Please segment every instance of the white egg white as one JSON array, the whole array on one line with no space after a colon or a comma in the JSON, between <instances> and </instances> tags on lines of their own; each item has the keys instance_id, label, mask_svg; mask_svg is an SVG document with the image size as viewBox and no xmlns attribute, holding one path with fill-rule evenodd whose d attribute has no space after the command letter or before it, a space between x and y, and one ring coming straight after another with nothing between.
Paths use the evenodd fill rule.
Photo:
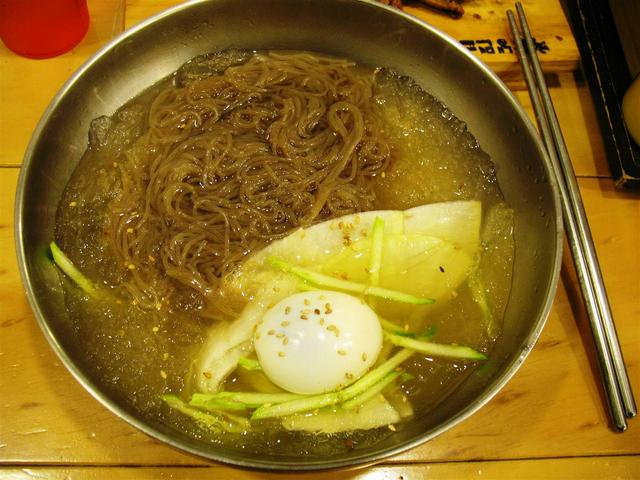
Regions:
<instances>
[{"instance_id":1,"label":"white egg white","mask_svg":"<svg viewBox=\"0 0 640 480\"><path fill-rule=\"evenodd\" d=\"M303 394L317 394L336 390L353 382L366 373L375 362L382 348L382 330L376 313L361 299L348 294L332 291L319 290L298 293L285 298L267 311L254 334L254 342L257 355L264 373L272 382L287 391Z\"/></svg>"}]
</instances>

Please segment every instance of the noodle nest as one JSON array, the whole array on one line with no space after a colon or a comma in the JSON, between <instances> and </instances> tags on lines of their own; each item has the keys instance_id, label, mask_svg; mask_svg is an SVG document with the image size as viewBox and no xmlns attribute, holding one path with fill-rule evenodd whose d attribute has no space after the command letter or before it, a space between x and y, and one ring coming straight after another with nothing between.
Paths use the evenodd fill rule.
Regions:
<instances>
[{"instance_id":1,"label":"noodle nest","mask_svg":"<svg viewBox=\"0 0 640 480\"><path fill-rule=\"evenodd\" d=\"M250 253L302 226L372 208L374 199L372 180L388 168L393 154L374 95L374 75L345 60L322 57L305 53L289 54L270 52L243 55L243 63L193 76L178 77L152 99L140 137L125 151L125 160L118 165L122 192L109 204L108 240L127 272L124 285L137 303L146 308L202 308L216 317L223 308L219 289L221 278Z\"/></svg>"}]
</instances>

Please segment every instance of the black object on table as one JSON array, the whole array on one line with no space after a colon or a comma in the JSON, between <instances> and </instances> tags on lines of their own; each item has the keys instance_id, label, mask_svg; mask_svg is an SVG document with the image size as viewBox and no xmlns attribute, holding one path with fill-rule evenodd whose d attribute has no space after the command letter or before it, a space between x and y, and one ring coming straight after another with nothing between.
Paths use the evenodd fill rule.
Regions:
<instances>
[{"instance_id":1,"label":"black object on table","mask_svg":"<svg viewBox=\"0 0 640 480\"><path fill-rule=\"evenodd\" d=\"M640 190L640 148L628 134L622 116L621 107L623 96L633 79L629 64L624 51L625 43L629 43L630 38L618 36L618 28L609 2L600 0L566 0L565 4L574 35L580 51L583 70L590 87L602 134L608 161L618 188ZM640 36L640 29L636 27L634 34Z\"/></svg>"}]
</instances>

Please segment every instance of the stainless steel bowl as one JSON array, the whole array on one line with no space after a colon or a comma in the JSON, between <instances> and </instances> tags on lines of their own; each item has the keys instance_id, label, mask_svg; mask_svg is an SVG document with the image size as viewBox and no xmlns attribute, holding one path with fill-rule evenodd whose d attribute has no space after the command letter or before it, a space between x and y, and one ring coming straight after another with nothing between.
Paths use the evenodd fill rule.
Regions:
<instances>
[{"instance_id":1,"label":"stainless steel bowl","mask_svg":"<svg viewBox=\"0 0 640 480\"><path fill-rule=\"evenodd\" d=\"M558 279L561 251L561 218L557 192L543 148L532 125L505 85L485 66L451 38L411 16L366 0L214 0L186 3L158 15L128 31L101 50L74 74L52 101L35 130L24 159L16 199L16 241L21 272L31 306L48 341L70 371L89 392L115 414L155 438L203 457L237 465L273 469L309 469L330 468L373 462L425 442L471 415L496 394L517 370L536 341L550 309ZM196 55L228 48L310 50L351 58L371 65L389 66L413 78L452 109L464 121L497 166L498 179L507 201L515 210L515 236L516 250L512 289L504 321L504 332L481 375L472 375L445 401L425 416L418 417L395 434L370 447L329 457L314 456L298 457L248 454L244 451L212 448L157 422L143 420L139 414L110 396L81 366L74 351L74 340L65 329L67 314L60 289L58 276L45 253L52 238L57 205L64 187L86 148L89 122L96 117L112 114L118 107Z\"/></svg>"}]
</instances>

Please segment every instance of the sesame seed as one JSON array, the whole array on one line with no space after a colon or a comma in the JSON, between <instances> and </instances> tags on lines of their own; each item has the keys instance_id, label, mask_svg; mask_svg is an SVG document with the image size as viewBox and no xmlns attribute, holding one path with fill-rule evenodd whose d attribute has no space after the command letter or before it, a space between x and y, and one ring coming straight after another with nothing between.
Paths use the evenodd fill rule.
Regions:
<instances>
[{"instance_id":1,"label":"sesame seed","mask_svg":"<svg viewBox=\"0 0 640 480\"><path fill-rule=\"evenodd\" d=\"M303 301L304 305L308 305L307 306L311 305L311 304L310 300L305 298Z\"/></svg>"},{"instance_id":2,"label":"sesame seed","mask_svg":"<svg viewBox=\"0 0 640 480\"><path fill-rule=\"evenodd\" d=\"M393 431L394 433L396 430L396 429L394 425L393 424L389 424L388 426L389 430Z\"/></svg>"},{"instance_id":3,"label":"sesame seed","mask_svg":"<svg viewBox=\"0 0 640 480\"><path fill-rule=\"evenodd\" d=\"M329 314L332 313L332 308L330 303L326 303L325 306L325 314Z\"/></svg>"},{"instance_id":4,"label":"sesame seed","mask_svg":"<svg viewBox=\"0 0 640 480\"><path fill-rule=\"evenodd\" d=\"M346 351L342 350L338 350L337 353L342 356L344 356L348 353Z\"/></svg>"},{"instance_id":5,"label":"sesame seed","mask_svg":"<svg viewBox=\"0 0 640 480\"><path fill-rule=\"evenodd\" d=\"M320 318L319 322L321 326L324 325L325 321L325 319L324 318Z\"/></svg>"},{"instance_id":6,"label":"sesame seed","mask_svg":"<svg viewBox=\"0 0 640 480\"><path fill-rule=\"evenodd\" d=\"M290 325L290 322L288 321L283 321L282 323L281 321L281 326L284 327L286 327Z\"/></svg>"},{"instance_id":7,"label":"sesame seed","mask_svg":"<svg viewBox=\"0 0 640 480\"><path fill-rule=\"evenodd\" d=\"M283 341L282 342L283 345L287 345L289 343L289 339L288 337L284 337Z\"/></svg>"},{"instance_id":8,"label":"sesame seed","mask_svg":"<svg viewBox=\"0 0 640 480\"><path fill-rule=\"evenodd\" d=\"M167 377L167 375L165 371L164 370L160 370L160 376L164 379L168 378Z\"/></svg>"},{"instance_id":9,"label":"sesame seed","mask_svg":"<svg viewBox=\"0 0 640 480\"><path fill-rule=\"evenodd\" d=\"M333 324L332 324L327 327L328 332L329 331L334 331L338 328Z\"/></svg>"},{"instance_id":10,"label":"sesame seed","mask_svg":"<svg viewBox=\"0 0 640 480\"><path fill-rule=\"evenodd\" d=\"M284 311L284 313L288 315L288 313L289 315L291 311L291 307L289 306L287 306Z\"/></svg>"},{"instance_id":11,"label":"sesame seed","mask_svg":"<svg viewBox=\"0 0 640 480\"><path fill-rule=\"evenodd\" d=\"M204 373L203 371L203 376L208 379L211 379L212 378L212 374L210 372L206 371Z\"/></svg>"},{"instance_id":12,"label":"sesame seed","mask_svg":"<svg viewBox=\"0 0 640 480\"><path fill-rule=\"evenodd\" d=\"M277 339L278 338L282 338L286 335L284 333L280 332L275 335Z\"/></svg>"},{"instance_id":13,"label":"sesame seed","mask_svg":"<svg viewBox=\"0 0 640 480\"><path fill-rule=\"evenodd\" d=\"M303 309L302 311L301 309L301 314L307 315L311 313L311 310L309 309Z\"/></svg>"},{"instance_id":14,"label":"sesame seed","mask_svg":"<svg viewBox=\"0 0 640 480\"><path fill-rule=\"evenodd\" d=\"M316 309L318 308L314 309L314 314L319 315L320 315L321 312L320 309Z\"/></svg>"},{"instance_id":15,"label":"sesame seed","mask_svg":"<svg viewBox=\"0 0 640 480\"><path fill-rule=\"evenodd\" d=\"M154 262L155 262L156 258L150 255L148 257L149 261Z\"/></svg>"},{"instance_id":16,"label":"sesame seed","mask_svg":"<svg viewBox=\"0 0 640 480\"><path fill-rule=\"evenodd\" d=\"M308 320L308 316L306 315L302 315L301 314L300 319L304 320Z\"/></svg>"},{"instance_id":17,"label":"sesame seed","mask_svg":"<svg viewBox=\"0 0 640 480\"><path fill-rule=\"evenodd\" d=\"M281 351L279 353L278 351L278 356L281 357L285 357L285 353Z\"/></svg>"},{"instance_id":18,"label":"sesame seed","mask_svg":"<svg viewBox=\"0 0 640 480\"><path fill-rule=\"evenodd\" d=\"M319 298L319 300L323 301L326 300L326 296L324 295L320 295Z\"/></svg>"},{"instance_id":19,"label":"sesame seed","mask_svg":"<svg viewBox=\"0 0 640 480\"><path fill-rule=\"evenodd\" d=\"M381 178L385 178L386 177L386 173L384 172L381 173Z\"/></svg>"},{"instance_id":20,"label":"sesame seed","mask_svg":"<svg viewBox=\"0 0 640 480\"><path fill-rule=\"evenodd\" d=\"M153 332L156 333L159 331L159 327L158 326L154 326L152 329Z\"/></svg>"},{"instance_id":21,"label":"sesame seed","mask_svg":"<svg viewBox=\"0 0 640 480\"><path fill-rule=\"evenodd\" d=\"M272 329L270 330L269 330L267 334L270 335L274 335L275 331Z\"/></svg>"},{"instance_id":22,"label":"sesame seed","mask_svg":"<svg viewBox=\"0 0 640 480\"><path fill-rule=\"evenodd\" d=\"M127 265L127 268L131 270L135 270L136 268L137 267L133 264L131 263Z\"/></svg>"},{"instance_id":23,"label":"sesame seed","mask_svg":"<svg viewBox=\"0 0 640 480\"><path fill-rule=\"evenodd\" d=\"M127 228L127 233L133 233L134 231L134 229L132 228Z\"/></svg>"},{"instance_id":24,"label":"sesame seed","mask_svg":"<svg viewBox=\"0 0 640 480\"><path fill-rule=\"evenodd\" d=\"M69 207L75 207L77 206L77 202L75 201L73 201L69 203Z\"/></svg>"},{"instance_id":25,"label":"sesame seed","mask_svg":"<svg viewBox=\"0 0 640 480\"><path fill-rule=\"evenodd\" d=\"M352 373L348 372L346 372L345 375L346 378L350 380L354 378L354 375Z\"/></svg>"},{"instance_id":26,"label":"sesame seed","mask_svg":"<svg viewBox=\"0 0 640 480\"><path fill-rule=\"evenodd\" d=\"M367 353L365 352L363 352L361 356L362 360L362 361L366 361L367 359Z\"/></svg>"}]
</instances>

